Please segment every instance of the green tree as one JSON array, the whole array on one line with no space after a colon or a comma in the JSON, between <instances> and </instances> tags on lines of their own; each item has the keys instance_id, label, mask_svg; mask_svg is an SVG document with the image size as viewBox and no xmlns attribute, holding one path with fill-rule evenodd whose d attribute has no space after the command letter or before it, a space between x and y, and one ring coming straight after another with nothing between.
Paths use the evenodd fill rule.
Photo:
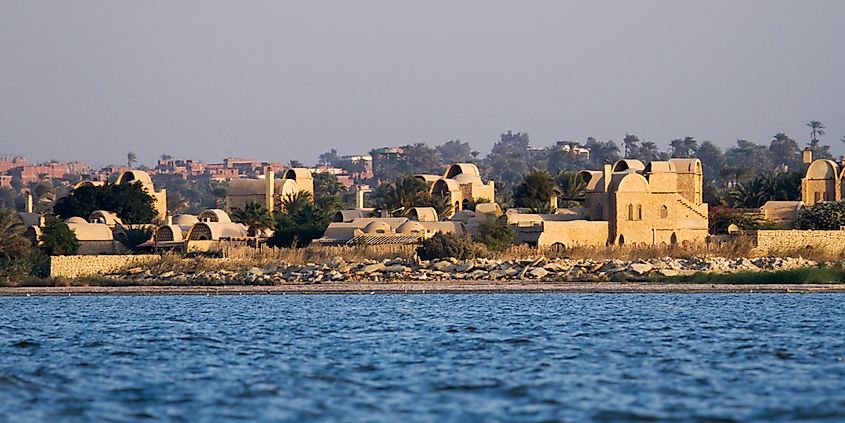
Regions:
<instances>
[{"instance_id":1,"label":"green tree","mask_svg":"<svg viewBox=\"0 0 845 423\"><path fill-rule=\"evenodd\" d=\"M253 201L248 203L241 209L234 209L232 213L232 217L234 221L249 226L250 232L257 235L261 230L272 228L275 226L275 220L269 211L262 204Z\"/></svg>"},{"instance_id":2,"label":"green tree","mask_svg":"<svg viewBox=\"0 0 845 423\"><path fill-rule=\"evenodd\" d=\"M604 162L607 161L613 163L620 159L619 153L620 151L617 145L612 140L605 142L601 142L592 137L588 137L586 144L586 147L590 149L590 161L593 168L601 168Z\"/></svg>"},{"instance_id":3,"label":"green tree","mask_svg":"<svg viewBox=\"0 0 845 423\"><path fill-rule=\"evenodd\" d=\"M626 133L622 143L624 151L624 156L627 158L637 158L636 156L639 151L640 145L639 146L640 140L637 135L633 134Z\"/></svg>"},{"instance_id":4,"label":"green tree","mask_svg":"<svg viewBox=\"0 0 845 423\"><path fill-rule=\"evenodd\" d=\"M314 188L315 196L314 200L317 207L333 214L342 208L344 203L344 197L347 193L348 189L338 182L337 177L333 174L326 172L319 172L314 175Z\"/></svg>"},{"instance_id":5,"label":"green tree","mask_svg":"<svg viewBox=\"0 0 845 423\"><path fill-rule=\"evenodd\" d=\"M440 155L436 149L430 147L424 143L417 143L408 145L402 147L402 153L398 168L401 173L410 174L438 174L442 173L443 167L443 162Z\"/></svg>"},{"instance_id":6,"label":"green tree","mask_svg":"<svg viewBox=\"0 0 845 423\"><path fill-rule=\"evenodd\" d=\"M524 176L522 183L517 187L514 193L514 205L517 207L529 208L536 213L545 213L550 211L550 201L552 197L560 194L560 190L552 177L547 171L535 170Z\"/></svg>"},{"instance_id":7,"label":"green tree","mask_svg":"<svg viewBox=\"0 0 845 423\"><path fill-rule=\"evenodd\" d=\"M825 135L825 131L826 127L823 123L819 121L813 120L806 124L807 127L811 128L811 141L818 141L820 136Z\"/></svg>"},{"instance_id":8,"label":"green tree","mask_svg":"<svg viewBox=\"0 0 845 423\"><path fill-rule=\"evenodd\" d=\"M268 239L267 244L272 247L305 247L314 239L321 237L327 228L331 218L330 211L321 209L315 205L312 195L308 192L302 191L286 195L282 200L282 210L277 215L275 234Z\"/></svg>"},{"instance_id":9,"label":"green tree","mask_svg":"<svg viewBox=\"0 0 845 423\"><path fill-rule=\"evenodd\" d=\"M488 216L481 220L473 235L473 241L483 244L491 251L501 251L513 244L516 232L507 222L507 220L505 216L499 218L492 216Z\"/></svg>"},{"instance_id":10,"label":"green tree","mask_svg":"<svg viewBox=\"0 0 845 423\"><path fill-rule=\"evenodd\" d=\"M529 171L529 163L527 151L529 144L529 137L527 133L514 133L509 131L500 135L500 139L493 147L491 152L485 160L485 165L486 173L488 178L494 180L500 191L507 190L512 190L520 181L523 175Z\"/></svg>"},{"instance_id":11,"label":"green tree","mask_svg":"<svg viewBox=\"0 0 845 423\"><path fill-rule=\"evenodd\" d=\"M818 230L838 230L845 225L845 202L841 201L837 202L826 202L818 203L812 206L803 208L799 214L798 225L801 229Z\"/></svg>"},{"instance_id":12,"label":"green tree","mask_svg":"<svg viewBox=\"0 0 845 423\"><path fill-rule=\"evenodd\" d=\"M471 147L468 143L457 140L451 140L435 148L445 164L450 164L468 162L473 162L478 155L478 151L473 151Z\"/></svg>"},{"instance_id":13,"label":"green tree","mask_svg":"<svg viewBox=\"0 0 845 423\"><path fill-rule=\"evenodd\" d=\"M777 133L774 137L769 146L769 152L775 166L786 166L787 169L793 170L802 168L802 160L801 156L802 150L796 141L790 138L785 133Z\"/></svg>"},{"instance_id":14,"label":"green tree","mask_svg":"<svg viewBox=\"0 0 845 423\"><path fill-rule=\"evenodd\" d=\"M725 164L724 155L719 147L709 141L703 141L696 152L696 157L702 162L703 172L705 180L715 183L721 183L722 179L721 171Z\"/></svg>"},{"instance_id":15,"label":"green tree","mask_svg":"<svg viewBox=\"0 0 845 423\"><path fill-rule=\"evenodd\" d=\"M335 166L335 164L339 159L338 153L336 149L332 148L330 151L320 154L318 160L318 164L326 166Z\"/></svg>"},{"instance_id":16,"label":"green tree","mask_svg":"<svg viewBox=\"0 0 845 423\"><path fill-rule=\"evenodd\" d=\"M581 175L580 172L560 172L555 179L561 196L564 201L572 203L578 203L584 200L584 197L586 193L586 184Z\"/></svg>"},{"instance_id":17,"label":"green tree","mask_svg":"<svg viewBox=\"0 0 845 423\"><path fill-rule=\"evenodd\" d=\"M86 218L95 210L104 210L114 212L124 223L131 224L150 223L158 214L153 206L154 200L141 185L132 183L119 185L109 184L101 186L83 186L76 189L69 195L58 200L55 204L53 209L56 215L64 219L76 216Z\"/></svg>"},{"instance_id":18,"label":"green tree","mask_svg":"<svg viewBox=\"0 0 845 423\"><path fill-rule=\"evenodd\" d=\"M6 208L0 208L0 258L7 260L13 260L20 259L29 255L31 251L31 242L24 235L25 229L21 220L17 213L13 210Z\"/></svg>"},{"instance_id":19,"label":"green tree","mask_svg":"<svg viewBox=\"0 0 845 423\"><path fill-rule=\"evenodd\" d=\"M73 231L64 222L57 218L53 217L48 217L42 231L42 248L46 255L74 255L78 251L79 243Z\"/></svg>"},{"instance_id":20,"label":"green tree","mask_svg":"<svg viewBox=\"0 0 845 423\"><path fill-rule=\"evenodd\" d=\"M415 177L406 175L397 179L396 181L384 185L383 195L380 200L379 207L389 211L401 209L401 214L407 214L411 208L419 206L426 206L429 202L429 197L428 186L425 181Z\"/></svg>"},{"instance_id":21,"label":"green tree","mask_svg":"<svg viewBox=\"0 0 845 423\"><path fill-rule=\"evenodd\" d=\"M671 157L683 158L694 157L699 146L697 140L692 137L684 137L686 138L672 140L670 143L670 153Z\"/></svg>"}]
</instances>

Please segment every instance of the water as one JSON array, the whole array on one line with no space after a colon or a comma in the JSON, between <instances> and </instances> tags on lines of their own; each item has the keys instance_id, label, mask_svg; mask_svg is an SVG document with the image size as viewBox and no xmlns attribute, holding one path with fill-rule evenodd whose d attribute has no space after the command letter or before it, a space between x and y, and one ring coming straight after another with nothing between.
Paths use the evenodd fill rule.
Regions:
<instances>
[{"instance_id":1,"label":"water","mask_svg":"<svg viewBox=\"0 0 845 423\"><path fill-rule=\"evenodd\" d=\"M610 295L527 294L523 295L363 295L293 296L0 298L0 421L135 421L145 419L184 421L261 420L286 421L663 421L845 421L845 295Z\"/></svg>"}]
</instances>

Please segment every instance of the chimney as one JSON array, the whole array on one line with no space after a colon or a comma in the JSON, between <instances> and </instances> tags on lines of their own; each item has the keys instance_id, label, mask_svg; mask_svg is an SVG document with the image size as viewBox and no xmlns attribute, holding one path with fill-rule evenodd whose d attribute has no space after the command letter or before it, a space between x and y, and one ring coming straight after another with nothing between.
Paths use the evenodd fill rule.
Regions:
<instances>
[{"instance_id":1,"label":"chimney","mask_svg":"<svg viewBox=\"0 0 845 423\"><path fill-rule=\"evenodd\" d=\"M603 176L604 192L608 192L611 180L612 174L612 167L611 163L605 159L603 167Z\"/></svg>"},{"instance_id":2,"label":"chimney","mask_svg":"<svg viewBox=\"0 0 845 423\"><path fill-rule=\"evenodd\" d=\"M803 151L803 156L802 154L803 162L805 165L809 165L812 163L813 159L813 154L812 150L808 147L806 147Z\"/></svg>"},{"instance_id":3,"label":"chimney","mask_svg":"<svg viewBox=\"0 0 845 423\"><path fill-rule=\"evenodd\" d=\"M558 208L558 198L557 194L553 194L550 198L550 206L552 210L556 211Z\"/></svg>"},{"instance_id":4,"label":"chimney","mask_svg":"<svg viewBox=\"0 0 845 423\"><path fill-rule=\"evenodd\" d=\"M168 226L173 224L173 220L172 215L168 212L166 215L165 220L167 226L168 224Z\"/></svg>"},{"instance_id":5,"label":"chimney","mask_svg":"<svg viewBox=\"0 0 845 423\"><path fill-rule=\"evenodd\" d=\"M267 167L265 173L266 190L265 195L265 207L269 212L273 212L274 208L275 184L275 174L271 167Z\"/></svg>"},{"instance_id":6,"label":"chimney","mask_svg":"<svg viewBox=\"0 0 845 423\"><path fill-rule=\"evenodd\" d=\"M356 185L356 208L360 209L364 208L364 199L365 193L364 189L362 185Z\"/></svg>"},{"instance_id":7,"label":"chimney","mask_svg":"<svg viewBox=\"0 0 845 423\"><path fill-rule=\"evenodd\" d=\"M26 213L33 213L33 197L31 193L27 191L26 200Z\"/></svg>"}]
</instances>

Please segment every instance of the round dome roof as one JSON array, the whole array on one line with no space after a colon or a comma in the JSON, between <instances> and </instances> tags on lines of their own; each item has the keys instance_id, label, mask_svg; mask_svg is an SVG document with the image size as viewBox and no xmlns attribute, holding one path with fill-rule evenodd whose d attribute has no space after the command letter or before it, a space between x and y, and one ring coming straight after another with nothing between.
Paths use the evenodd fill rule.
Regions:
<instances>
[{"instance_id":1,"label":"round dome roof","mask_svg":"<svg viewBox=\"0 0 845 423\"><path fill-rule=\"evenodd\" d=\"M425 227L418 222L413 221L409 221L400 225L395 231L399 234L404 234L406 235L418 233L425 233Z\"/></svg>"},{"instance_id":2,"label":"round dome roof","mask_svg":"<svg viewBox=\"0 0 845 423\"><path fill-rule=\"evenodd\" d=\"M371 222L364 227L364 232L368 234L391 233L392 230L389 224L380 220L376 220Z\"/></svg>"},{"instance_id":3,"label":"round dome roof","mask_svg":"<svg viewBox=\"0 0 845 423\"><path fill-rule=\"evenodd\" d=\"M181 214L173 217L173 224L178 225L192 225L200 221L196 216L187 214Z\"/></svg>"},{"instance_id":4,"label":"round dome roof","mask_svg":"<svg viewBox=\"0 0 845 423\"><path fill-rule=\"evenodd\" d=\"M65 221L66 224L87 224L88 222L84 219L80 217L76 216L70 218Z\"/></svg>"}]
</instances>

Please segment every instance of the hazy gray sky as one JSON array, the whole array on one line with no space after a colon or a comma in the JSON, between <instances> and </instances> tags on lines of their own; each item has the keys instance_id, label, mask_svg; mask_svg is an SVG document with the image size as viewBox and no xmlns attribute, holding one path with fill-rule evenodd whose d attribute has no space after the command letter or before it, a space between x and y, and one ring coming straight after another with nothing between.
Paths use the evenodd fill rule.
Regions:
<instances>
[{"instance_id":1,"label":"hazy gray sky","mask_svg":"<svg viewBox=\"0 0 845 423\"><path fill-rule=\"evenodd\" d=\"M829 128L823 140L842 153L845 128L845 0L608 1L318 1L70 1L0 0L0 153L20 153L32 159L80 159L96 164L123 162L127 151L135 151L142 163L151 164L161 153L207 160L236 155L276 161L296 159L314 163L318 154L334 147L344 154L367 151L372 147L424 141L434 145L458 137L486 155L500 133L507 130L529 132L532 145L548 145L559 139L582 140L589 136L620 141L627 130L664 147L670 139L689 135L725 146L740 138L767 143L775 132L786 132L803 144L808 137L807 120L822 120Z\"/></svg>"}]
</instances>

